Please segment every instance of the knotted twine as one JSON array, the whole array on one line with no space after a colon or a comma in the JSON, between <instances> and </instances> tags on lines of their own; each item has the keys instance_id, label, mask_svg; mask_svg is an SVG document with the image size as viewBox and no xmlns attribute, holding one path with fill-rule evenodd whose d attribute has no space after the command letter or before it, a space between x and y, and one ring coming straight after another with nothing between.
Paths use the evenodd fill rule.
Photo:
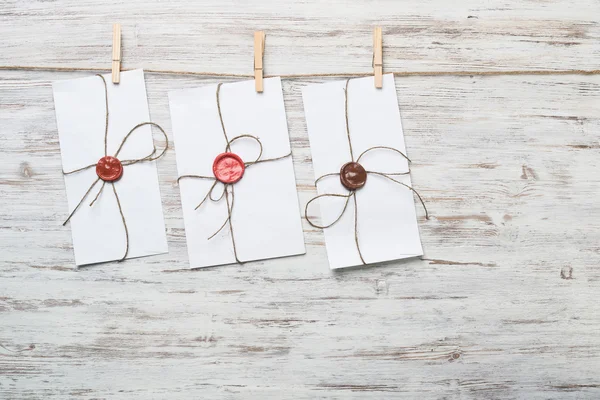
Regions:
<instances>
[{"instance_id":1,"label":"knotted twine","mask_svg":"<svg viewBox=\"0 0 600 400\"><path fill-rule=\"evenodd\" d=\"M348 206L349 201L352 197L354 204L354 237L357 251L363 265L367 264L364 259L360 246L358 230L358 208L356 196L356 191L361 188L352 189L348 188L342 179L341 172L328 173L318 177L315 181L315 186L320 181L325 178L333 176L339 176L342 181L342 185L348 190L347 194L340 194L330 193L318 195L309 200L305 207L305 217L309 224L314 227L320 229L326 229L336 224L343 216ZM325 225L318 224L312 221L308 214L308 209L311 203L323 197L337 197L346 199L342 210L334 221ZM346 81L344 90L345 94L345 119L346 135L348 143L351 162L358 164L363 156L369 152L375 150L383 150L392 151L399 154L410 163L412 162L404 153L397 149L386 146L377 146L371 147L362 152L355 161L349 126L348 107L348 89L351 78ZM384 177L393 182L403 186L416 194L422 205L425 211L426 219L429 219L428 211L422 198L418 192L410 186L393 178L393 176L410 175L410 170L403 172L384 172L365 170L367 176L371 174Z\"/></svg>"},{"instance_id":2,"label":"knotted twine","mask_svg":"<svg viewBox=\"0 0 600 400\"><path fill-rule=\"evenodd\" d=\"M97 201L107 182L111 184L117 203L119 211L125 232L125 239L126 243L124 255L117 261L122 261L126 259L129 249L129 234L125 216L122 209L121 202L116 187L118 180L110 181L104 179L99 176L90 186L77 205L64 222L63 227L67 224L96 185L101 179L103 182L100 189L92 201L89 205L91 207ZM168 148L168 138L165 132L161 126L152 122L143 122L133 127L124 138L113 157L117 158L124 145L133 132L143 126L149 125L158 128L163 135L165 140L165 148L156 156L157 149L153 142L153 151L147 156L137 159L122 160L120 162L123 167L142 162L148 162L156 160L163 156ZM96 74L103 82L105 101L105 121L104 144L104 157L108 157L108 129L109 119L108 96L107 85L105 79L101 74ZM66 172L63 170L63 175L68 175L83 171L93 167L97 167L98 163L94 163L81 168Z\"/></svg>"},{"instance_id":3,"label":"knotted twine","mask_svg":"<svg viewBox=\"0 0 600 400\"><path fill-rule=\"evenodd\" d=\"M238 182L229 183L219 181L216 176L192 175L183 175L178 177L177 182L185 178L214 180L214 182L204 197L195 208L196 211L199 208L209 199L215 203L220 201L225 197L228 212L224 223L206 240L211 240L229 224L230 235L235 259L237 263L243 263L238 256L232 219L235 198L234 185ZM226 143L225 148L225 154L231 154L231 145L236 141L242 139L252 139L259 145L259 153L254 161L244 162L244 169L260 163L269 162L280 160L291 156L291 152L285 155L273 158L266 159L262 159L263 149L263 145L258 137L248 134L243 134L235 137L230 140L228 137L223 118L220 100L220 89L223 83L218 83L216 90L216 99L217 109L224 138ZM222 183L222 191L218 197L214 197L214 190L220 182Z\"/></svg>"}]
</instances>

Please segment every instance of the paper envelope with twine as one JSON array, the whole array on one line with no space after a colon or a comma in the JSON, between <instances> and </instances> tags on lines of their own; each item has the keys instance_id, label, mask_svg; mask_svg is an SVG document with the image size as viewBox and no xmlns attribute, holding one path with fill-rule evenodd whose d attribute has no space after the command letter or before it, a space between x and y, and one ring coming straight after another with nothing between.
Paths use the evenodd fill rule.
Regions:
<instances>
[{"instance_id":1,"label":"paper envelope with twine","mask_svg":"<svg viewBox=\"0 0 600 400\"><path fill-rule=\"evenodd\" d=\"M150 123L136 128L139 124L150 121L143 70L122 72L120 85L111 84L110 74L105 75L106 93L102 78L95 76L53 82L53 88L56 116L62 159L63 172L83 169L64 176L70 213L76 209L70 221L76 266L116 260L160 254L168 251L157 172L156 161L145 158L155 150ZM117 154L123 163L122 176L113 182L101 182L96 166L91 166L107 155ZM165 142L157 143L156 150L162 152ZM86 196L86 192L97 179L98 181ZM108 129L106 110L108 102ZM122 207L123 219L118 209ZM77 204L85 197L77 210ZM65 209L64 221L68 214Z\"/></svg>"},{"instance_id":2,"label":"paper envelope with twine","mask_svg":"<svg viewBox=\"0 0 600 400\"><path fill-rule=\"evenodd\" d=\"M253 80L174 91L169 93L172 124L175 140L175 149L190 266L195 268L305 254L300 209L297 194L280 78L264 79L264 93L256 93Z\"/></svg>"},{"instance_id":3,"label":"paper envelope with twine","mask_svg":"<svg viewBox=\"0 0 600 400\"><path fill-rule=\"evenodd\" d=\"M314 169L316 178L322 177L317 184L318 197L306 209L307 220L316 227L332 225L323 229L330 267L334 269L382 262L419 256L423 254L417 222L417 218L401 121L393 75L388 73L384 78L382 89L376 89L372 77L360 78L306 86L303 90L303 100ZM317 219L320 207L320 222L311 222Z\"/></svg>"}]
</instances>

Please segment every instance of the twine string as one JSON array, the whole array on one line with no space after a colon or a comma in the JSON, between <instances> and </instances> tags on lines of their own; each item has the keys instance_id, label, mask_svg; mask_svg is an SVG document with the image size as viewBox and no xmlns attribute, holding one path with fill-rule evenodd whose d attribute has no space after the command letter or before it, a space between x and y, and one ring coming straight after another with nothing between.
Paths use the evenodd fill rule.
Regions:
<instances>
[{"instance_id":1,"label":"twine string","mask_svg":"<svg viewBox=\"0 0 600 400\"><path fill-rule=\"evenodd\" d=\"M335 172L337 173L331 173L325 174L321 176L315 180L315 185L320 181L325 178L327 177L334 176L340 176L340 172Z\"/></svg>"},{"instance_id":2,"label":"twine string","mask_svg":"<svg viewBox=\"0 0 600 400\"><path fill-rule=\"evenodd\" d=\"M266 159L258 160L252 163L247 165L247 166L259 164L261 163L275 161L283 159L291 156L292 155L291 150L290 152L282 156Z\"/></svg>"},{"instance_id":3,"label":"twine string","mask_svg":"<svg viewBox=\"0 0 600 400\"><path fill-rule=\"evenodd\" d=\"M410 171L405 171L401 172L384 172L386 173L380 172L378 174L393 176L408 175L410 174ZM374 171L366 170L367 173L374 173Z\"/></svg>"},{"instance_id":4,"label":"twine string","mask_svg":"<svg viewBox=\"0 0 600 400\"><path fill-rule=\"evenodd\" d=\"M227 135L221 109L220 96L220 89L223 83L221 82L217 84L216 93L216 99L218 114L219 118L226 144L226 152L230 152L230 142Z\"/></svg>"},{"instance_id":5,"label":"twine string","mask_svg":"<svg viewBox=\"0 0 600 400\"><path fill-rule=\"evenodd\" d=\"M153 122L144 122L139 124L138 124L130 130L121 143L115 155L117 158L128 138L139 128L145 126L153 126L157 128L162 134L167 144L157 156L156 154L156 148L153 144L153 151L148 155L144 157L136 159L130 160L123 160L122 163L124 165L131 165L135 164L139 162L150 161L154 161L162 157L166 152L168 148L168 138L165 132L161 126Z\"/></svg>"},{"instance_id":6,"label":"twine string","mask_svg":"<svg viewBox=\"0 0 600 400\"><path fill-rule=\"evenodd\" d=\"M308 223L312 226L319 229L323 229L328 228L332 226L338 222L342 217L348 205L350 197L352 196L353 192L349 192L347 195L341 194L322 194L314 197L306 204L305 209L305 216ZM309 215L308 217L308 209L311 203L321 198L325 198L328 197L332 197L345 198L344 206L342 210L336 218L330 223L325 225L321 225L315 222L314 223Z\"/></svg>"},{"instance_id":7,"label":"twine string","mask_svg":"<svg viewBox=\"0 0 600 400\"><path fill-rule=\"evenodd\" d=\"M168 148L168 138L163 128L158 124L151 122L143 122L133 127L125 136L118 148L114 157L117 158L123 147L131 135L139 128L146 125L153 126L159 129L163 136L165 141L165 145L161 152L156 156L157 149L153 141L153 149L151 153L141 158L125 160L121 161L122 166L126 166L148 161L154 161L162 157L166 152ZM125 260L128 254L129 248L129 233L127 224L120 199L117 191L115 182L110 182L113 190L124 229L125 233L125 251L123 256L119 261ZM109 119L108 96L108 90L106 80L102 75L98 74L103 83L105 100L105 121L104 144L104 155L108 156L108 129ZM81 199L77 205L64 222L63 226L67 224L101 178L99 176L92 184ZM84 167L75 169L71 171L63 172L64 175L68 175L94 167L98 164L91 164ZM99 198L105 187L106 181L103 180L102 186L92 201L89 206L93 206Z\"/></svg>"},{"instance_id":8,"label":"twine string","mask_svg":"<svg viewBox=\"0 0 600 400\"><path fill-rule=\"evenodd\" d=\"M235 137L229 141L227 145L228 151L231 149L231 145L237 140L246 138L255 140L259 146L259 155L254 161L250 162L245 162L245 167L247 167L254 164L258 162L262 156L263 152L263 147L262 143L258 137L251 135L247 134L243 134L236 137Z\"/></svg>"},{"instance_id":9,"label":"twine string","mask_svg":"<svg viewBox=\"0 0 600 400\"><path fill-rule=\"evenodd\" d=\"M65 175L69 175L74 173L89 169L89 168L96 167L97 164L95 163L93 164L87 165L87 166L70 171L64 171L63 169L63 174Z\"/></svg>"},{"instance_id":10,"label":"twine string","mask_svg":"<svg viewBox=\"0 0 600 400\"><path fill-rule=\"evenodd\" d=\"M122 221L125 232L126 242L126 246L125 253L122 258L121 261L125 259L127 256L129 249L129 234L127 225L125 217L122 208L119 196L118 195L115 183L111 181L111 184L117 203L119 211Z\"/></svg>"},{"instance_id":11,"label":"twine string","mask_svg":"<svg viewBox=\"0 0 600 400\"><path fill-rule=\"evenodd\" d=\"M213 176L208 176L198 175L188 174L186 175L182 175L178 177L176 182L179 184L180 180L186 178L207 179L211 180L214 179L216 178Z\"/></svg>"},{"instance_id":12,"label":"twine string","mask_svg":"<svg viewBox=\"0 0 600 400\"><path fill-rule=\"evenodd\" d=\"M222 189L220 196L217 198L213 198L213 192L217 184L221 182L217 181L219 180L215 180L215 187L214 187L208 192L210 200L214 202L218 202L223 199L224 194L225 195L227 187L227 184L222 184L223 191Z\"/></svg>"},{"instance_id":13,"label":"twine string","mask_svg":"<svg viewBox=\"0 0 600 400\"><path fill-rule=\"evenodd\" d=\"M104 156L108 156L108 139L109 117L109 110L108 101L107 84L105 79L101 74L97 74L97 76L98 76L102 79L105 92L105 121L104 144ZM115 157L117 157L116 154Z\"/></svg>"},{"instance_id":14,"label":"twine string","mask_svg":"<svg viewBox=\"0 0 600 400\"><path fill-rule=\"evenodd\" d=\"M210 236L209 235L208 240L212 239L214 237L226 226L229 221L231 217L231 213L233 206L233 197L230 205L229 200L229 193L227 189L228 187L233 185L225 185L225 188L223 194L225 197L227 205L228 213L227 217L220 227ZM222 195L221 198L223 197ZM234 251L235 253L235 248Z\"/></svg>"},{"instance_id":15,"label":"twine string","mask_svg":"<svg viewBox=\"0 0 600 400\"><path fill-rule=\"evenodd\" d=\"M348 194L339 194L329 193L318 195L309 200L305 207L305 218L310 225L317 228L323 229L331 227L341 220L348 206L350 198L353 198L354 206L354 239L359 257L363 265L366 264L360 246L358 224L358 209L356 191L357 189L348 190ZM319 199L329 197L336 197L345 198L346 200L341 211L331 223L323 225L314 222L308 212L310 204ZM410 174L410 170L403 172L395 172L387 173L367 170L366 174L373 174L384 177L392 181L405 187L415 193L423 206L425 213L426 219L429 219L429 215L423 199L417 191L409 185L402 183L391 176ZM348 105L348 90L350 79L348 79L344 88L345 98L345 126L351 160L354 162L354 158L353 149L349 126ZM358 164L364 155L374 150L385 150L392 151L399 154L410 163L411 161L402 151L388 146L374 146L367 149L360 154L356 160ZM340 176L340 172L328 173L318 177L315 181L316 186L323 178L334 176Z\"/></svg>"},{"instance_id":16,"label":"twine string","mask_svg":"<svg viewBox=\"0 0 600 400\"><path fill-rule=\"evenodd\" d=\"M107 181L103 181L102 185L100 189L97 194L93 200L89 205L91 207L97 201L105 186L106 182Z\"/></svg>"},{"instance_id":17,"label":"twine string","mask_svg":"<svg viewBox=\"0 0 600 400\"><path fill-rule=\"evenodd\" d=\"M209 199L214 202L218 202L223 198L225 190L226 185L223 183L223 190L221 194L218 198L213 198L213 193L218 183L221 183L214 177L198 175L183 175L177 178L177 182L179 185L180 180L186 178L205 179L214 181L213 183L201 201L194 209L195 211L202 206Z\"/></svg>"},{"instance_id":18,"label":"twine string","mask_svg":"<svg viewBox=\"0 0 600 400\"><path fill-rule=\"evenodd\" d=\"M214 201L212 198L212 193L216 186L218 182L219 181L215 180L211 187L204 198L202 200L195 208L194 210L196 210L210 197L211 200Z\"/></svg>"},{"instance_id":19,"label":"twine string","mask_svg":"<svg viewBox=\"0 0 600 400\"><path fill-rule=\"evenodd\" d=\"M238 257L237 248L235 240L234 229L232 221L232 216L235 198L234 190L234 186L230 184L231 188L231 206L229 200L229 195L227 191L225 193L226 203L227 201L228 214L227 223L228 221L230 231L234 254L235 259L237 263L242 263Z\"/></svg>"},{"instance_id":20,"label":"twine string","mask_svg":"<svg viewBox=\"0 0 600 400\"><path fill-rule=\"evenodd\" d=\"M89 194L100 179L99 176L91 185L85 193L79 202L67 218L63 223L62 225L64 226L68 223L71 218L79 208L82 203L83 203L85 199Z\"/></svg>"},{"instance_id":21,"label":"twine string","mask_svg":"<svg viewBox=\"0 0 600 400\"><path fill-rule=\"evenodd\" d=\"M410 163L411 163L411 161L404 153L397 149L391 147L385 146L376 146L369 148L362 152L359 156L356 162L360 162L360 160L364 155L373 150L378 149L390 150L399 154L403 157Z\"/></svg>"},{"instance_id":22,"label":"twine string","mask_svg":"<svg viewBox=\"0 0 600 400\"><path fill-rule=\"evenodd\" d=\"M354 161L354 157L352 144L349 127L349 123L348 102L348 89L350 81L350 79L347 79L344 91L345 97L345 124L348 142L351 161L355 162Z\"/></svg>"},{"instance_id":23,"label":"twine string","mask_svg":"<svg viewBox=\"0 0 600 400\"><path fill-rule=\"evenodd\" d=\"M553 70L539 69L526 69L522 70L473 70L427 71L422 70L410 71L386 71L386 75L390 73L397 77L413 77L456 76L521 76L582 75L587 76L600 74L600 69L593 69L589 70L581 69L557 69ZM253 74L206 71L194 71L159 69L144 69L145 73L169 75L185 75L208 78L254 78ZM107 72L106 68L94 67L72 67L50 66L4 65L0 69L0 70L11 71L43 71L66 72ZM364 77L373 76L373 72L341 72L317 73L299 73L277 74L264 75L264 78L278 77L288 79L317 78ZM134 70L140 68L122 68L123 72Z\"/></svg>"},{"instance_id":24,"label":"twine string","mask_svg":"<svg viewBox=\"0 0 600 400\"><path fill-rule=\"evenodd\" d=\"M390 180L407 188L411 191L417 196L421 203L424 209L425 213L425 217L428 221L429 220L429 216L427 208L424 201L419 193L412 187L389 176L391 174L382 173L373 171L369 171L368 173L377 175L382 176Z\"/></svg>"},{"instance_id":25,"label":"twine string","mask_svg":"<svg viewBox=\"0 0 600 400\"><path fill-rule=\"evenodd\" d=\"M358 231L358 214L357 195L356 191L353 191L352 196L354 200L354 237L357 251L363 265L367 264L366 263L363 257L363 255L360 247Z\"/></svg>"}]
</instances>

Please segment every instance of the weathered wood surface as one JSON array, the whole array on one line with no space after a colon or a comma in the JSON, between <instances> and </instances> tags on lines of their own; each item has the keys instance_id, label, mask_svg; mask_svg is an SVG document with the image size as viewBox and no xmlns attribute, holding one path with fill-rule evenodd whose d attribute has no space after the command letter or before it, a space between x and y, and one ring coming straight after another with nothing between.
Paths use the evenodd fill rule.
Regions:
<instances>
[{"instance_id":1,"label":"weathered wood surface","mask_svg":"<svg viewBox=\"0 0 600 400\"><path fill-rule=\"evenodd\" d=\"M599 189L600 76L418 77L396 79L408 150L413 160L413 182L425 197L433 218L420 221L425 258L333 273L327 267L322 233L305 224L307 256L186 272L187 258L173 150L158 164L170 249L167 255L74 270L70 230L60 225L67 211L50 81L88 75L81 73L0 71L0 344L0 399L299 398L595 399L600 397L600 220ZM372 26L384 26L384 66L389 70L486 70L592 68L600 67L600 3L596 0L496 1L344 1L298 0L287 2L204 1L152 2L139 0L117 2L0 0L0 65L49 65L110 68L112 21L123 23L123 67L252 73L252 31L266 29L265 72L269 74L302 72L371 71ZM284 90L301 204L315 194L300 88L312 80L285 80ZM171 135L167 91L205 84L215 80L154 74L146 76L151 114Z\"/></svg>"}]
</instances>

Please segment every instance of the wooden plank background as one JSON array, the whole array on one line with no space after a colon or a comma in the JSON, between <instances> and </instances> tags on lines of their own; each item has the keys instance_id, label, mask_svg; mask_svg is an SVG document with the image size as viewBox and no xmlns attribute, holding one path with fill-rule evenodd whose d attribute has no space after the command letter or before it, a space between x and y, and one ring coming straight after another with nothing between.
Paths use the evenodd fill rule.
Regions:
<instances>
[{"instance_id":1,"label":"wooden plank background","mask_svg":"<svg viewBox=\"0 0 600 400\"><path fill-rule=\"evenodd\" d=\"M100 399L203 398L312 399L317 398L600 399L600 207L597 196L600 190L600 76L397 77L396 81L415 187L423 194L433 218L419 221L426 255L420 259L336 272L328 271L322 233L304 222L307 256L189 271L177 183L174 150L158 163L170 254L74 270L70 228L61 226L67 211L50 81L90 75L85 72L0 71L0 345L0 399ZM386 0L192 1L0 0L0 66L21 65L110 68L112 22L123 24L123 67L252 73L252 32L261 28L267 31L265 73L371 72L372 26L383 26L385 70L428 71L439 70L596 69L600 67L600 4L597 0L409 1ZM303 85L328 79L284 80L284 91L301 205L314 195L312 167L300 92ZM150 74L146 75L151 117L172 135L166 92L216 82L198 77Z\"/></svg>"}]
</instances>

